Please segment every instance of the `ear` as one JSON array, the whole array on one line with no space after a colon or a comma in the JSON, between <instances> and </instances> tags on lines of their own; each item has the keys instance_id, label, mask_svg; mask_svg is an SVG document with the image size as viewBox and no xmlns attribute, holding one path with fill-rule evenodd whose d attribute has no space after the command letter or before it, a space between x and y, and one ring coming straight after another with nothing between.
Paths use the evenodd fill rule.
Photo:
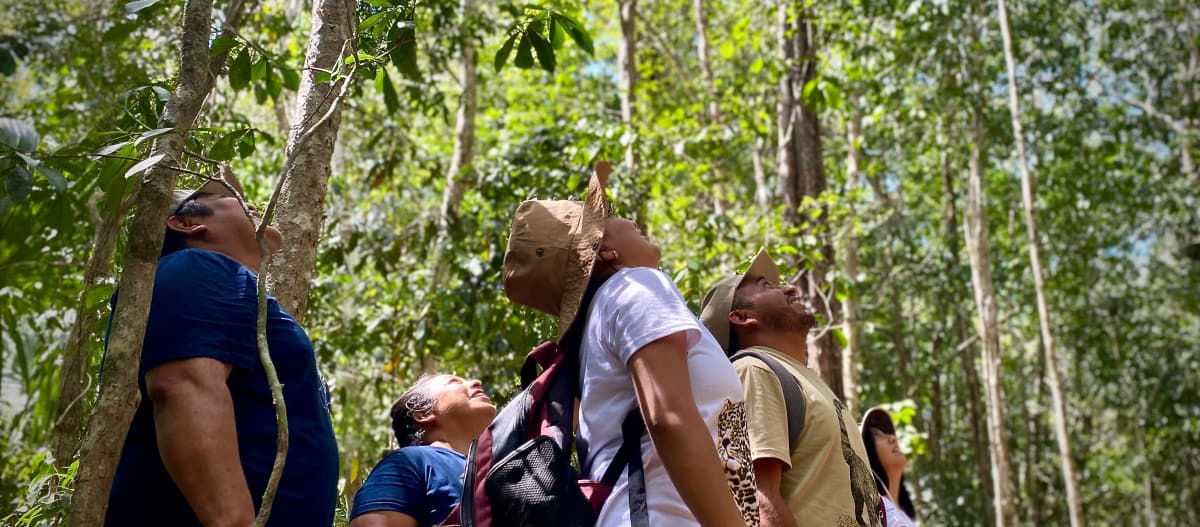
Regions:
<instances>
[{"instance_id":1,"label":"ear","mask_svg":"<svg viewBox=\"0 0 1200 527\"><path fill-rule=\"evenodd\" d=\"M204 223L200 223L196 218L189 216L171 216L168 220L167 225L169 229L180 233L186 236L193 235L202 234L207 231L207 227Z\"/></svg>"},{"instance_id":2,"label":"ear","mask_svg":"<svg viewBox=\"0 0 1200 527\"><path fill-rule=\"evenodd\" d=\"M431 411L427 411L423 412L415 413L412 416L415 422L419 424L427 426L434 423L436 419L435 414Z\"/></svg>"},{"instance_id":3,"label":"ear","mask_svg":"<svg viewBox=\"0 0 1200 527\"><path fill-rule=\"evenodd\" d=\"M598 256L599 260L608 263L616 262L619 258L619 253L614 249L610 249L602 246L598 252Z\"/></svg>"},{"instance_id":4,"label":"ear","mask_svg":"<svg viewBox=\"0 0 1200 527\"><path fill-rule=\"evenodd\" d=\"M729 320L731 325L738 328L748 329L756 327L760 322L755 312L748 310L742 309L740 310L734 310L729 313Z\"/></svg>"}]
</instances>

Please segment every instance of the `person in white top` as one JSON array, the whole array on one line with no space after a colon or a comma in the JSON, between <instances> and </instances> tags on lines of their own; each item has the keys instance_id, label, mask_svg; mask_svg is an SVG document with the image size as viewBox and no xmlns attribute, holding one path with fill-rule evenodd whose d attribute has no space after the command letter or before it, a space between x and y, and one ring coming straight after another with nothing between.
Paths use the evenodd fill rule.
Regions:
<instances>
[{"instance_id":1,"label":"person in white top","mask_svg":"<svg viewBox=\"0 0 1200 527\"><path fill-rule=\"evenodd\" d=\"M718 344L688 308L673 282L658 269L660 252L629 220L609 216L604 186L609 167L602 162L591 181L586 202L536 200L523 203L515 215L505 260L505 289L510 299L558 317L560 347L579 350L581 383L578 435L584 459L583 477L600 480L622 444L622 421L633 410L639 408L649 434L641 442L649 525L758 526L758 513L746 429L743 395L737 375ZM631 525L627 472L623 472L600 512L596 526Z\"/></svg>"},{"instance_id":2,"label":"person in white top","mask_svg":"<svg viewBox=\"0 0 1200 527\"><path fill-rule=\"evenodd\" d=\"M907 465L907 458L899 446L893 421L887 411L879 407L874 407L867 411L862 420L861 433L868 457L882 500L888 527L914 527L916 515L912 501L903 480L903 472Z\"/></svg>"}]
</instances>

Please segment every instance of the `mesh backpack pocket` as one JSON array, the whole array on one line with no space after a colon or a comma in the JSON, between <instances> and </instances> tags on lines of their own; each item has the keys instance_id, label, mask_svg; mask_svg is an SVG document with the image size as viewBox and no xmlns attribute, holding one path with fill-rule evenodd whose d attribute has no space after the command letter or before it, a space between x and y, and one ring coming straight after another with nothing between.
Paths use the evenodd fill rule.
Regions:
<instances>
[{"instance_id":1,"label":"mesh backpack pocket","mask_svg":"<svg viewBox=\"0 0 1200 527\"><path fill-rule=\"evenodd\" d=\"M550 436L539 436L525 443L494 465L484 480L485 491L492 504L492 521L495 526L558 525L568 527L593 525L595 521L591 505L580 490L577 474L570 464L569 457Z\"/></svg>"}]
</instances>

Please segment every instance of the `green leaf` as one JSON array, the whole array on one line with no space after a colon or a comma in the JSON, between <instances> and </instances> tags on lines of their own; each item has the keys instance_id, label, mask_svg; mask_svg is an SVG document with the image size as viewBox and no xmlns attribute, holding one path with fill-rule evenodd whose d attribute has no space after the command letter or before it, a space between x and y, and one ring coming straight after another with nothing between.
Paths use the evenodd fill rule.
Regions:
<instances>
[{"instance_id":1,"label":"green leaf","mask_svg":"<svg viewBox=\"0 0 1200 527\"><path fill-rule=\"evenodd\" d=\"M32 176L30 171L25 165L19 165L9 172L5 183L8 196L15 203L22 200L32 192Z\"/></svg>"},{"instance_id":2,"label":"green leaf","mask_svg":"<svg viewBox=\"0 0 1200 527\"><path fill-rule=\"evenodd\" d=\"M249 51L244 47L236 56L229 66L228 75L229 81L231 88L237 91L244 89L249 85L252 75L252 68Z\"/></svg>"},{"instance_id":3,"label":"green leaf","mask_svg":"<svg viewBox=\"0 0 1200 527\"><path fill-rule=\"evenodd\" d=\"M592 39L579 22L561 13L553 12L551 16L561 24L566 32L581 49L590 55L594 55L594 49Z\"/></svg>"},{"instance_id":4,"label":"green leaf","mask_svg":"<svg viewBox=\"0 0 1200 527\"><path fill-rule=\"evenodd\" d=\"M250 82L256 82L262 80L266 73L268 63L265 57L261 57L256 61L254 62L251 68Z\"/></svg>"},{"instance_id":5,"label":"green leaf","mask_svg":"<svg viewBox=\"0 0 1200 527\"><path fill-rule=\"evenodd\" d=\"M16 59L11 50L6 47L0 47L0 73L10 76L16 73Z\"/></svg>"},{"instance_id":6,"label":"green leaf","mask_svg":"<svg viewBox=\"0 0 1200 527\"><path fill-rule=\"evenodd\" d=\"M167 127L147 131L141 134L133 144L136 146L148 140L166 134L176 129L173 127Z\"/></svg>"},{"instance_id":7,"label":"green leaf","mask_svg":"<svg viewBox=\"0 0 1200 527\"><path fill-rule=\"evenodd\" d=\"M532 45L531 41L527 33L523 34L519 44L516 57L514 61L514 65L522 69L527 69L531 68L533 64Z\"/></svg>"},{"instance_id":8,"label":"green leaf","mask_svg":"<svg viewBox=\"0 0 1200 527\"><path fill-rule=\"evenodd\" d=\"M279 75L275 73L274 69L268 65L265 75L266 85L266 91L272 100L276 100L280 95L282 88L282 83Z\"/></svg>"},{"instance_id":9,"label":"green leaf","mask_svg":"<svg viewBox=\"0 0 1200 527\"><path fill-rule=\"evenodd\" d=\"M0 118L0 143L8 146L17 151L30 152L36 148L40 138L36 130L33 125L21 120L10 118Z\"/></svg>"},{"instance_id":10,"label":"green leaf","mask_svg":"<svg viewBox=\"0 0 1200 527\"><path fill-rule=\"evenodd\" d=\"M65 191L67 186L67 182L63 175L57 170L42 164L35 167L35 171L45 177L49 183L53 186L56 192L61 193Z\"/></svg>"},{"instance_id":11,"label":"green leaf","mask_svg":"<svg viewBox=\"0 0 1200 527\"><path fill-rule=\"evenodd\" d=\"M256 102L259 104L263 104L267 101L268 95L266 89L262 83L258 83L253 86Z\"/></svg>"},{"instance_id":12,"label":"green leaf","mask_svg":"<svg viewBox=\"0 0 1200 527\"><path fill-rule=\"evenodd\" d=\"M125 172L124 178L128 178L143 171L156 164L164 158L166 154L157 154L139 162Z\"/></svg>"},{"instance_id":13,"label":"green leaf","mask_svg":"<svg viewBox=\"0 0 1200 527\"><path fill-rule=\"evenodd\" d=\"M238 45L238 41L236 39L227 37L221 37L214 39L210 46L210 50L209 53L211 57L231 50Z\"/></svg>"},{"instance_id":14,"label":"green leaf","mask_svg":"<svg viewBox=\"0 0 1200 527\"><path fill-rule=\"evenodd\" d=\"M494 59L494 67L495 71L499 72L507 61L511 53L514 44L518 35L517 33L514 33L509 36L496 53Z\"/></svg>"},{"instance_id":15,"label":"green leaf","mask_svg":"<svg viewBox=\"0 0 1200 527\"><path fill-rule=\"evenodd\" d=\"M125 39L135 30L139 27L138 21L128 21L113 25L107 29L102 37L102 41L106 43L116 42Z\"/></svg>"},{"instance_id":16,"label":"green leaf","mask_svg":"<svg viewBox=\"0 0 1200 527\"><path fill-rule=\"evenodd\" d=\"M385 8L388 7L394 7L394 4L389 0L364 0L369 4L375 7Z\"/></svg>"},{"instance_id":17,"label":"green leaf","mask_svg":"<svg viewBox=\"0 0 1200 527\"><path fill-rule=\"evenodd\" d=\"M207 153L207 157L217 161L229 161L234 156L234 149L238 142L251 130L247 129L235 130L226 134L217 140L210 148Z\"/></svg>"},{"instance_id":18,"label":"green leaf","mask_svg":"<svg viewBox=\"0 0 1200 527\"><path fill-rule=\"evenodd\" d=\"M390 56L392 62L400 73L409 79L420 80L421 77L417 61L417 44L415 34L415 25L401 22L389 32L390 45L393 46Z\"/></svg>"},{"instance_id":19,"label":"green leaf","mask_svg":"<svg viewBox=\"0 0 1200 527\"><path fill-rule=\"evenodd\" d=\"M250 157L256 150L255 138L253 133L248 130L247 133L243 134L240 140L238 141L237 146L239 157L243 159Z\"/></svg>"},{"instance_id":20,"label":"green leaf","mask_svg":"<svg viewBox=\"0 0 1200 527\"><path fill-rule=\"evenodd\" d=\"M554 49L557 50L561 49L566 37L562 27L557 18L552 16L549 25L549 33L550 41Z\"/></svg>"},{"instance_id":21,"label":"green leaf","mask_svg":"<svg viewBox=\"0 0 1200 527\"><path fill-rule=\"evenodd\" d=\"M527 34L537 54L538 61L543 69L549 72L553 72L556 66L553 45L538 32L527 32Z\"/></svg>"},{"instance_id":22,"label":"green leaf","mask_svg":"<svg viewBox=\"0 0 1200 527\"><path fill-rule=\"evenodd\" d=\"M386 73L386 68L380 67L376 82L376 87L384 94L384 101L389 114L395 113L399 106L399 101L397 93L389 75Z\"/></svg>"},{"instance_id":23,"label":"green leaf","mask_svg":"<svg viewBox=\"0 0 1200 527\"><path fill-rule=\"evenodd\" d=\"M127 15L135 14L158 3L161 0L136 0L125 4L124 8Z\"/></svg>"},{"instance_id":24,"label":"green leaf","mask_svg":"<svg viewBox=\"0 0 1200 527\"><path fill-rule=\"evenodd\" d=\"M283 81L283 85L292 91L298 91L300 84L300 76L297 70L289 68L281 68L280 71Z\"/></svg>"},{"instance_id":25,"label":"green leaf","mask_svg":"<svg viewBox=\"0 0 1200 527\"><path fill-rule=\"evenodd\" d=\"M360 24L358 29L361 33L374 27L382 21L393 12L390 11L384 11L369 17Z\"/></svg>"}]
</instances>

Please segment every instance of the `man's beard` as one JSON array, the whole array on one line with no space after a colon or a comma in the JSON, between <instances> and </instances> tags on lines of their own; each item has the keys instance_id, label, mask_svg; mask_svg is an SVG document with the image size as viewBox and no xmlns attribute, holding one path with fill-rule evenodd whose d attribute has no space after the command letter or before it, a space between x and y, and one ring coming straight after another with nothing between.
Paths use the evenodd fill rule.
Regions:
<instances>
[{"instance_id":1,"label":"man's beard","mask_svg":"<svg viewBox=\"0 0 1200 527\"><path fill-rule=\"evenodd\" d=\"M796 309L790 304L783 308L759 310L759 318L763 326L768 329L780 331L792 331L806 333L816 325L815 316L807 309Z\"/></svg>"}]
</instances>

